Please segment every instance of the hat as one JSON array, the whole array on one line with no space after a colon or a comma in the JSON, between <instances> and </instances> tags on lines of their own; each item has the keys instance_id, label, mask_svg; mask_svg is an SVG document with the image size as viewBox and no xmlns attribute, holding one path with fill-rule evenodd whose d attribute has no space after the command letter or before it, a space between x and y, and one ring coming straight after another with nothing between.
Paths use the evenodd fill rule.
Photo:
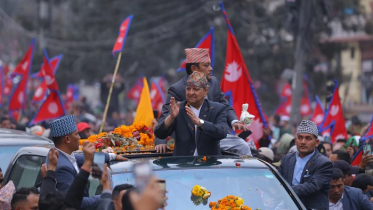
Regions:
<instances>
[{"instance_id":1,"label":"hat","mask_svg":"<svg viewBox=\"0 0 373 210\"><path fill-rule=\"evenodd\" d=\"M211 60L209 54L209 49L205 48L187 48L186 50L185 48L186 56L186 63L199 63L203 62L207 63L212 61Z\"/></svg>"},{"instance_id":2,"label":"hat","mask_svg":"<svg viewBox=\"0 0 373 210\"><path fill-rule=\"evenodd\" d=\"M26 132L36 135L42 136L45 137L49 137L51 131L50 129L46 129L40 125L35 125L30 128L26 128Z\"/></svg>"},{"instance_id":3,"label":"hat","mask_svg":"<svg viewBox=\"0 0 373 210\"><path fill-rule=\"evenodd\" d=\"M50 136L53 137L60 137L73 133L73 132L78 130L77 127L75 117L74 115L68 115L70 116L65 116L55 120L49 123L50 125L51 131Z\"/></svg>"},{"instance_id":4,"label":"hat","mask_svg":"<svg viewBox=\"0 0 373 210\"><path fill-rule=\"evenodd\" d=\"M259 154L264 156L268 158L272 161L274 160L274 154L272 150L267 147L260 147L258 150Z\"/></svg>"},{"instance_id":5,"label":"hat","mask_svg":"<svg viewBox=\"0 0 373 210\"><path fill-rule=\"evenodd\" d=\"M318 136L318 129L316 123L313 122L309 120L302 120L299 126L298 126L296 134L299 135L297 134L303 133L315 135L317 138Z\"/></svg>"},{"instance_id":6,"label":"hat","mask_svg":"<svg viewBox=\"0 0 373 210\"><path fill-rule=\"evenodd\" d=\"M335 169L336 168L337 168L341 170L344 174L348 174L352 175L353 174L357 174L359 173L359 169L358 167L354 167L349 164L349 163L344 160L338 160L333 163Z\"/></svg>"},{"instance_id":7,"label":"hat","mask_svg":"<svg viewBox=\"0 0 373 210\"><path fill-rule=\"evenodd\" d=\"M81 132L87 129L90 129L91 128L89 124L85 122L81 122L77 124L78 133L79 132Z\"/></svg>"},{"instance_id":8,"label":"hat","mask_svg":"<svg viewBox=\"0 0 373 210\"><path fill-rule=\"evenodd\" d=\"M195 71L189 76L186 86L189 86L203 88L207 88L209 87L208 82L205 75L202 73Z\"/></svg>"}]
</instances>

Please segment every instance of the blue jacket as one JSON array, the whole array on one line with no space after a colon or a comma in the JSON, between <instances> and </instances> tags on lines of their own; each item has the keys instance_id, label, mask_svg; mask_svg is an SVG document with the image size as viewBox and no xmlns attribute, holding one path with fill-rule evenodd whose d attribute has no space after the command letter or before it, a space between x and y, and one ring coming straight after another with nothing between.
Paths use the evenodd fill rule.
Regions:
<instances>
[{"instance_id":1,"label":"blue jacket","mask_svg":"<svg viewBox=\"0 0 373 210\"><path fill-rule=\"evenodd\" d=\"M326 157L315 150L315 153L306 164L303 170L301 179L300 184L292 187L294 191L307 209L318 209L316 210L325 209L329 209L329 194L331 178L333 171L333 166L331 161ZM293 175L296 161L296 152L285 155L282 161L278 171L285 179L292 186ZM305 172L308 171L308 174Z\"/></svg>"},{"instance_id":2,"label":"blue jacket","mask_svg":"<svg viewBox=\"0 0 373 210\"><path fill-rule=\"evenodd\" d=\"M55 171L56 172L56 176L57 184L56 186L57 190L62 191L60 192L66 193L70 187L73 182L75 178L78 174L75 169L73 165L69 160L64 154L60 152L59 154L57 167ZM86 187L85 193L83 199L80 210L81 209L95 209L100 199L100 195L89 197L88 192L88 187ZM76 154L75 157L79 168L83 165L84 161L84 155L82 154ZM106 162L108 162L110 158L108 154L105 153L105 158ZM47 160L46 162L48 166L49 164L49 160L47 156Z\"/></svg>"},{"instance_id":3,"label":"blue jacket","mask_svg":"<svg viewBox=\"0 0 373 210\"><path fill-rule=\"evenodd\" d=\"M195 127L190 118L186 113L185 107L186 101L181 102L180 105L179 113L169 128L165 128L164 119L157 125L154 132L155 136L162 139L171 135L175 130L175 146L173 155L178 156L193 156L196 147L198 151L198 155L221 155L220 146L220 140L227 136L227 132L225 128L227 125L227 121L226 106L222 104L213 102L205 98L199 114L200 119L204 120L203 128L197 128L197 136L195 136Z\"/></svg>"},{"instance_id":4,"label":"blue jacket","mask_svg":"<svg viewBox=\"0 0 373 210\"><path fill-rule=\"evenodd\" d=\"M227 125L225 129L230 130L229 127L231 127L231 122L234 120L238 120L237 116L234 110L229 103L225 98L224 94L221 90L219 80L214 76L212 76L210 82L209 80L208 100L222 104L226 106L227 118L226 116ZM182 101L186 100L186 86L189 75L186 75L176 83L169 87L165 104L162 106L162 110L161 115L158 121L160 122L164 120L169 114L169 105L171 97L174 97L176 101ZM157 136L155 140L155 145L162 144L166 144L166 139L161 139Z\"/></svg>"},{"instance_id":5,"label":"blue jacket","mask_svg":"<svg viewBox=\"0 0 373 210\"><path fill-rule=\"evenodd\" d=\"M347 186L344 186L344 192L342 201L343 205L343 209L354 210L372 210L373 208L373 203L371 203L367 196L362 193L361 189L356 188Z\"/></svg>"}]
</instances>

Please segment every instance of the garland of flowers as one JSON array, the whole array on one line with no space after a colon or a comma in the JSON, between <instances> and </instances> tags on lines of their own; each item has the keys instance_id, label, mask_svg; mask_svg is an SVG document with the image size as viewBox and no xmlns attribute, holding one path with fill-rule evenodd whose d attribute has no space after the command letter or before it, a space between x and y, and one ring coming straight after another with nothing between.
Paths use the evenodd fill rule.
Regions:
<instances>
[{"instance_id":1,"label":"garland of flowers","mask_svg":"<svg viewBox=\"0 0 373 210\"><path fill-rule=\"evenodd\" d=\"M80 144L82 145L84 141L88 141L87 140L95 145L97 151L110 152L118 153L122 152L126 152L138 150L150 150L154 149L154 141L155 137L151 129L144 124L144 121L139 123L135 123L129 126L122 125L122 126L116 128L111 132L103 132L96 135L92 135L87 138L89 139L84 139L80 140Z\"/></svg>"},{"instance_id":2,"label":"garland of flowers","mask_svg":"<svg viewBox=\"0 0 373 210\"><path fill-rule=\"evenodd\" d=\"M228 195L230 196L227 196L222 199L218 200L218 202L210 202L209 205L211 209L212 210L224 210L228 209L233 210L251 210L251 208L247 206L243 205L244 203L243 199L240 197L232 195Z\"/></svg>"}]
</instances>

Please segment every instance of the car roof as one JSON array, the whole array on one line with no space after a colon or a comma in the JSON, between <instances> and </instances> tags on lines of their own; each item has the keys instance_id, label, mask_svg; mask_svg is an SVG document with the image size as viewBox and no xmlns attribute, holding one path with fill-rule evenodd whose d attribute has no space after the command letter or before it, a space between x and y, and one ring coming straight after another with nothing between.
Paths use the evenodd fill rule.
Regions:
<instances>
[{"instance_id":1,"label":"car roof","mask_svg":"<svg viewBox=\"0 0 373 210\"><path fill-rule=\"evenodd\" d=\"M0 128L0 144L1 146L10 145L42 145L44 144L49 145L53 145L53 141L47 138L27 133L23 131L15 130L10 129Z\"/></svg>"},{"instance_id":2,"label":"car roof","mask_svg":"<svg viewBox=\"0 0 373 210\"><path fill-rule=\"evenodd\" d=\"M243 157L227 156L216 156L206 157L206 161L204 161L202 156L198 157L177 157L173 156L171 157L159 157L149 158L131 159L128 161L120 162L114 161L110 162L110 167L113 174L128 172L131 172L133 164L146 161L150 163L154 170L171 169L176 169L199 168L233 168L237 167L254 168L259 168L268 169L268 166L263 162L255 158L247 156Z\"/></svg>"},{"instance_id":3,"label":"car roof","mask_svg":"<svg viewBox=\"0 0 373 210\"><path fill-rule=\"evenodd\" d=\"M35 145L37 146L32 146L24 147L20 148L17 153L18 156L30 154L31 155L47 156L49 151L52 146L53 145Z\"/></svg>"}]
</instances>

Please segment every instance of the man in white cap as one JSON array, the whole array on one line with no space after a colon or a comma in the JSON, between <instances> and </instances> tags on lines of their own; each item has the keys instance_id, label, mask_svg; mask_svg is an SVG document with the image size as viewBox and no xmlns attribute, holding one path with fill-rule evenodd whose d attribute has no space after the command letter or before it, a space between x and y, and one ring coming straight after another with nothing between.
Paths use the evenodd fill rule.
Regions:
<instances>
[{"instance_id":1,"label":"man in white cap","mask_svg":"<svg viewBox=\"0 0 373 210\"><path fill-rule=\"evenodd\" d=\"M52 138L56 148L59 152L58 161L57 167L55 171L56 175L55 175L57 183L56 187L59 191L63 192L67 192L70 186L79 172L80 168L79 168L84 162L84 155L76 155L72 152L79 150L79 142L80 138L76 124L76 120L74 115L68 115L70 116L65 116L51 122L50 127L51 132L50 135ZM81 205L81 209L87 209L96 208L97 205L100 198L100 196L89 197L87 188ZM105 153L105 161L107 162L111 160L128 160L121 156L110 153ZM47 158L47 166L49 162Z\"/></svg>"},{"instance_id":2,"label":"man in white cap","mask_svg":"<svg viewBox=\"0 0 373 210\"><path fill-rule=\"evenodd\" d=\"M328 193L329 195L331 177L333 173L333 166L331 161L326 157L318 152L316 148L319 143L318 136L318 129L316 123L309 120L303 120L297 128L297 135L295 139L295 143L297 147L297 152L291 153L284 156L278 171L292 187L307 209L329 209L329 204Z\"/></svg>"},{"instance_id":3,"label":"man in white cap","mask_svg":"<svg viewBox=\"0 0 373 210\"><path fill-rule=\"evenodd\" d=\"M168 89L166 102L163 106L161 115L159 119L159 122L164 120L170 113L170 101L172 96L177 101L182 101L186 100L186 95L185 90L188 78L195 71L200 72L205 74L209 84L209 89L206 98L211 101L223 104L227 107L227 124L234 130L248 130L238 119L235 112L228 102L225 98L224 94L221 90L219 81L216 77L212 76L211 60L209 54L209 49L199 48L189 48L185 49L186 55L186 71L187 75L176 83L174 84ZM220 146L222 150L234 151L244 155L250 155L251 152L249 147L244 140L228 133L227 138L220 140ZM155 142L156 146L155 148L157 152L165 152L167 147L165 139L156 138ZM227 131L229 129L227 125Z\"/></svg>"}]
</instances>

